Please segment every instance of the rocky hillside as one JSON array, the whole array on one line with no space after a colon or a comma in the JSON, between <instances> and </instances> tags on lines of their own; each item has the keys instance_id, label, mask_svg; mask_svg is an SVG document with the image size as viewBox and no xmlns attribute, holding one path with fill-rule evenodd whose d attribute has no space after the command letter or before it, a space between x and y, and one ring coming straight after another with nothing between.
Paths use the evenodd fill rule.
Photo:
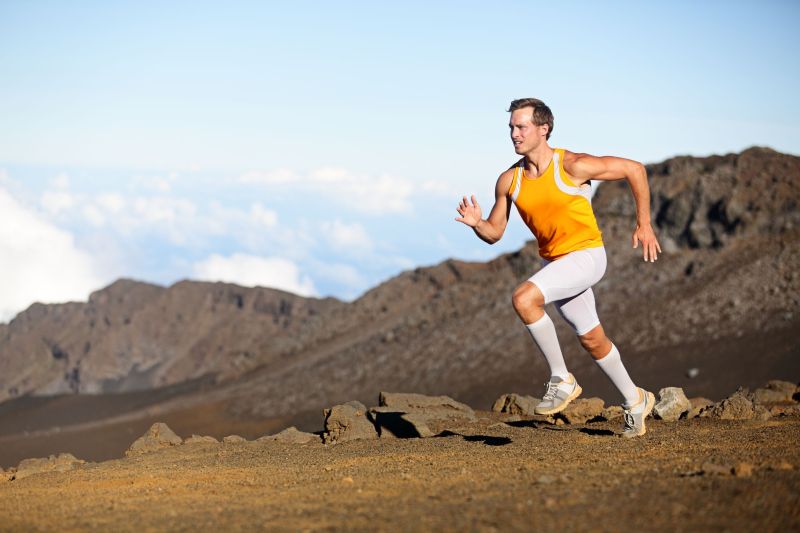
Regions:
<instances>
[{"instance_id":1,"label":"rocky hillside","mask_svg":"<svg viewBox=\"0 0 800 533\"><path fill-rule=\"evenodd\" d=\"M33 306L0 330L0 400L29 394L102 393L151 389L211 376L217 386L171 400L163 409L221 401L227 414L238 417L286 417L352 398L367 400L376 388L448 394L477 405L488 405L503 390L534 391L546 377L546 369L509 305L512 289L539 267L535 243L484 264L453 261L404 273L372 289L354 303L303 298L268 289L248 289L232 285L184 282L165 288L123 280L94 294L87 303ZM719 395L737 384L755 384L773 376L800 379L799 345L793 332L800 323L800 278L795 270L800 261L800 214L798 210L800 158L756 147L742 153L704 158L679 157L648 167L652 192L654 222L665 252L656 264L642 263L640 251L629 248L635 206L624 182L604 184L593 201L610 257L607 275L595 289L601 319L637 381L656 390L666 381L686 387L692 394ZM615 400L612 391L561 321L556 319L569 363L588 392ZM691 381L684 374L691 367L700 373Z\"/></svg>"}]
</instances>

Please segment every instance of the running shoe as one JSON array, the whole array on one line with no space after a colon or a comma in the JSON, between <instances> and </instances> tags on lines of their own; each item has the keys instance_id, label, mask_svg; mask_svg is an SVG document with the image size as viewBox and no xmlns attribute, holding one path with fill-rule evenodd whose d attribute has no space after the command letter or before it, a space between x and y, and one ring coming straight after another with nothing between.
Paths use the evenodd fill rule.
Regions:
<instances>
[{"instance_id":1,"label":"running shoe","mask_svg":"<svg viewBox=\"0 0 800 533\"><path fill-rule=\"evenodd\" d=\"M655 404L655 397L653 393L639 388L640 394L645 398L637 404L630 407L623 405L624 415L624 428L622 433L622 437L629 438L640 436L646 433L645 419L651 414Z\"/></svg>"},{"instance_id":2,"label":"running shoe","mask_svg":"<svg viewBox=\"0 0 800 533\"><path fill-rule=\"evenodd\" d=\"M581 394L582 389L578 384L571 372L566 380L558 376L551 376L550 381L545 384L547 389L541 402L535 408L534 412L538 415L552 415L563 411L571 401L577 398Z\"/></svg>"}]
</instances>

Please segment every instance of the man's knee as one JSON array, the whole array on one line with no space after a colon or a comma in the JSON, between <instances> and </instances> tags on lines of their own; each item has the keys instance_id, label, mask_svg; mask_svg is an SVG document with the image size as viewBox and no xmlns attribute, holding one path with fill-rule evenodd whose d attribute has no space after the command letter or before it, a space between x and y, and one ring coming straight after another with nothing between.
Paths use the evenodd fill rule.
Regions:
<instances>
[{"instance_id":1,"label":"man's knee","mask_svg":"<svg viewBox=\"0 0 800 533\"><path fill-rule=\"evenodd\" d=\"M533 308L539 308L544 307L544 298L539 289L532 282L525 282L518 286L515 290L512 297L512 303L515 309L518 313Z\"/></svg>"}]
</instances>

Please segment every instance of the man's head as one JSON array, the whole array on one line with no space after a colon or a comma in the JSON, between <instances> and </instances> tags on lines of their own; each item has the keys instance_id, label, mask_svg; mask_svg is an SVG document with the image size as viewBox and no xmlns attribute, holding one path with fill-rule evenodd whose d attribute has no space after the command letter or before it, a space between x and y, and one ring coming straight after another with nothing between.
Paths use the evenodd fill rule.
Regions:
<instances>
[{"instance_id":1,"label":"man's head","mask_svg":"<svg viewBox=\"0 0 800 533\"><path fill-rule=\"evenodd\" d=\"M511 113L512 119L517 118L524 118L530 115L530 120L534 126L547 126L547 132L544 139L549 141L551 132L553 134L553 113L542 101L537 98L521 98L518 100L514 100L508 108L509 113Z\"/></svg>"}]
</instances>

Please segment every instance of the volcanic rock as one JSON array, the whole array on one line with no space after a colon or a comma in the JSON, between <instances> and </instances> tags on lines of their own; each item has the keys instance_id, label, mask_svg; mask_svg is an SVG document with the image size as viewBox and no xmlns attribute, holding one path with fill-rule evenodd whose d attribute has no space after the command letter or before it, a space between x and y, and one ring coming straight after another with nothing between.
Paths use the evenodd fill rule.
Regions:
<instances>
[{"instance_id":1,"label":"volcanic rock","mask_svg":"<svg viewBox=\"0 0 800 533\"><path fill-rule=\"evenodd\" d=\"M565 410L555 415L556 420L562 420L566 423L571 424L584 424L592 419L599 418L604 410L604 400L594 397L586 399L579 398L573 401L567 406Z\"/></svg>"},{"instance_id":2,"label":"volcanic rock","mask_svg":"<svg viewBox=\"0 0 800 533\"><path fill-rule=\"evenodd\" d=\"M458 402L447 396L427 396L419 394L381 392L379 396L380 406L370 409L370 417L375 423L381 437L398 437L402 438L425 437L431 437L464 421L475 421L476 417L473 410L465 404Z\"/></svg>"},{"instance_id":3,"label":"volcanic rock","mask_svg":"<svg viewBox=\"0 0 800 533\"><path fill-rule=\"evenodd\" d=\"M514 393L501 395L494 403L492 407L492 411L496 412L513 414L518 415L533 416L535 407L541 402L541 399L526 395L521 395Z\"/></svg>"},{"instance_id":4,"label":"volcanic rock","mask_svg":"<svg viewBox=\"0 0 800 533\"><path fill-rule=\"evenodd\" d=\"M410 393L397 393L381 392L379 396L379 406L393 408L403 412L417 411L422 409L429 410L433 409L437 410L457 412L460 416L474 419L474 410L465 404L458 402L447 396L428 396L420 394Z\"/></svg>"},{"instance_id":5,"label":"volcanic rock","mask_svg":"<svg viewBox=\"0 0 800 533\"><path fill-rule=\"evenodd\" d=\"M704 475L714 475L727 476L733 474L733 467L730 465L723 465L711 462L705 462L701 468L700 473Z\"/></svg>"},{"instance_id":6,"label":"volcanic rock","mask_svg":"<svg viewBox=\"0 0 800 533\"><path fill-rule=\"evenodd\" d=\"M182 444L182 439L178 436L164 423L154 423L145 434L134 442L124 454L129 457L157 451L165 448Z\"/></svg>"},{"instance_id":7,"label":"volcanic rock","mask_svg":"<svg viewBox=\"0 0 800 533\"><path fill-rule=\"evenodd\" d=\"M737 477L751 477L753 473L754 469L753 465L749 463L743 462L738 462L733 468L733 474Z\"/></svg>"},{"instance_id":8,"label":"volcanic rock","mask_svg":"<svg viewBox=\"0 0 800 533\"><path fill-rule=\"evenodd\" d=\"M195 444L204 443L219 444L219 441L215 438L211 436L201 436L193 434L192 436L184 441L184 444Z\"/></svg>"},{"instance_id":9,"label":"volcanic rock","mask_svg":"<svg viewBox=\"0 0 800 533\"><path fill-rule=\"evenodd\" d=\"M618 405L613 405L605 408L600 415L600 416L606 420L612 420L623 416L624 412L623 408Z\"/></svg>"},{"instance_id":10,"label":"volcanic rock","mask_svg":"<svg viewBox=\"0 0 800 533\"><path fill-rule=\"evenodd\" d=\"M292 426L274 435L262 436L256 440L260 442L269 441L275 441L299 444L302 444L314 441L319 441L320 437L316 434L299 431L296 427Z\"/></svg>"},{"instance_id":11,"label":"volcanic rock","mask_svg":"<svg viewBox=\"0 0 800 533\"><path fill-rule=\"evenodd\" d=\"M666 387L659 390L659 399L654 408L654 413L655 417L667 421L677 421L684 413L688 413L691 408L691 404L685 395L683 389L676 387Z\"/></svg>"},{"instance_id":12,"label":"volcanic rock","mask_svg":"<svg viewBox=\"0 0 800 533\"><path fill-rule=\"evenodd\" d=\"M686 418L694 418L699 416L703 410L712 406L716 403L708 398L700 397L695 397L688 400L690 401L691 408Z\"/></svg>"},{"instance_id":13,"label":"volcanic rock","mask_svg":"<svg viewBox=\"0 0 800 533\"><path fill-rule=\"evenodd\" d=\"M373 439L379 437L376 428L366 415L368 408L358 401L352 401L344 404L335 406L324 410L325 421L323 437L323 443L328 444L363 439Z\"/></svg>"},{"instance_id":14,"label":"volcanic rock","mask_svg":"<svg viewBox=\"0 0 800 533\"><path fill-rule=\"evenodd\" d=\"M769 411L772 416L785 416L800 415L800 405L795 404L785 405L787 404L772 405L769 409Z\"/></svg>"},{"instance_id":15,"label":"volcanic rock","mask_svg":"<svg viewBox=\"0 0 800 533\"><path fill-rule=\"evenodd\" d=\"M85 461L75 458L72 454L66 453L62 453L57 456L51 455L47 458L42 458L26 459L20 462L12 479L19 480L34 474L49 472L65 472L76 468L85 463Z\"/></svg>"},{"instance_id":16,"label":"volcanic rock","mask_svg":"<svg viewBox=\"0 0 800 533\"><path fill-rule=\"evenodd\" d=\"M716 404L703 412L704 415L729 420L744 420L753 419L756 413L753 404L747 396L747 391L743 389L739 389L729 397Z\"/></svg>"},{"instance_id":17,"label":"volcanic rock","mask_svg":"<svg viewBox=\"0 0 800 533\"><path fill-rule=\"evenodd\" d=\"M785 402L792 402L797 389L794 383L778 380L772 380L767 383L766 387L757 389L751 394L752 401L761 404Z\"/></svg>"}]
</instances>

